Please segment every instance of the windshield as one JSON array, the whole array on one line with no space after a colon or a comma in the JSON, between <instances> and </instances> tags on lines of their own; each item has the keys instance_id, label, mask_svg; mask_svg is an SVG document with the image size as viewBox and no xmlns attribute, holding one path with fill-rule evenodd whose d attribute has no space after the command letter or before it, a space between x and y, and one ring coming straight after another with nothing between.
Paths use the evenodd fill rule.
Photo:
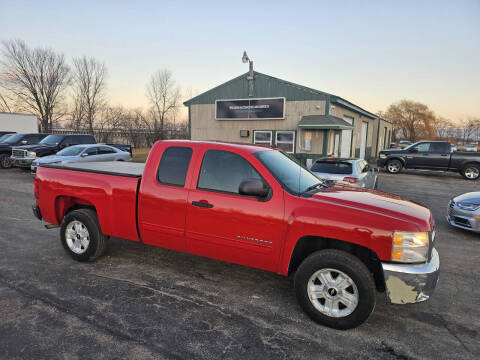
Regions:
<instances>
[{"instance_id":1,"label":"windshield","mask_svg":"<svg viewBox=\"0 0 480 360\"><path fill-rule=\"evenodd\" d=\"M11 134L4 134L6 135L0 136L0 143L5 141L5 140L11 136L13 135Z\"/></svg>"},{"instance_id":2,"label":"windshield","mask_svg":"<svg viewBox=\"0 0 480 360\"><path fill-rule=\"evenodd\" d=\"M320 182L320 181L316 176L306 169L301 166L287 155L281 151L271 150L264 151L261 151L254 154L259 160L272 174L289 192L297 195L300 194L307 189L307 188Z\"/></svg>"},{"instance_id":3,"label":"windshield","mask_svg":"<svg viewBox=\"0 0 480 360\"><path fill-rule=\"evenodd\" d=\"M80 154L85 148L85 146L70 146L72 147L68 147L56 153L58 154L55 155L62 156L76 156Z\"/></svg>"},{"instance_id":4,"label":"windshield","mask_svg":"<svg viewBox=\"0 0 480 360\"><path fill-rule=\"evenodd\" d=\"M20 134L15 134L17 135L13 135L5 140L4 143L11 144L12 144L16 143L22 139L24 135Z\"/></svg>"},{"instance_id":5,"label":"windshield","mask_svg":"<svg viewBox=\"0 0 480 360\"><path fill-rule=\"evenodd\" d=\"M320 173L339 174L352 174L352 164L348 162L323 161L318 161L313 164L311 171Z\"/></svg>"},{"instance_id":6,"label":"windshield","mask_svg":"<svg viewBox=\"0 0 480 360\"><path fill-rule=\"evenodd\" d=\"M60 135L50 135L46 137L41 141L40 140L40 144L52 145L56 145L60 143L63 140L64 136Z\"/></svg>"}]
</instances>

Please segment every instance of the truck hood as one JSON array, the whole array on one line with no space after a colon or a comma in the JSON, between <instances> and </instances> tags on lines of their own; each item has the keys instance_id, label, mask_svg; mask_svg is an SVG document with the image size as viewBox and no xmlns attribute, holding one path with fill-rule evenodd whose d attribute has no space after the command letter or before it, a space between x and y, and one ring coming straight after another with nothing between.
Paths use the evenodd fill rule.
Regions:
<instances>
[{"instance_id":1,"label":"truck hood","mask_svg":"<svg viewBox=\"0 0 480 360\"><path fill-rule=\"evenodd\" d=\"M409 152L403 149L385 149L381 151L380 152L380 153L388 155L395 154L403 154Z\"/></svg>"},{"instance_id":2,"label":"truck hood","mask_svg":"<svg viewBox=\"0 0 480 360\"><path fill-rule=\"evenodd\" d=\"M0 151L11 151L11 147L13 147L9 144L4 144L0 143Z\"/></svg>"},{"instance_id":3,"label":"truck hood","mask_svg":"<svg viewBox=\"0 0 480 360\"><path fill-rule=\"evenodd\" d=\"M347 185L337 184L328 189L314 194L312 198L319 200L326 201L363 210L381 215L385 215L415 224L420 231L431 231L434 226L434 221L429 209L420 204L402 198L396 195L386 193L374 190L359 188Z\"/></svg>"},{"instance_id":4,"label":"truck hood","mask_svg":"<svg viewBox=\"0 0 480 360\"><path fill-rule=\"evenodd\" d=\"M31 145L16 146L15 148L21 150L33 151L37 153L37 157L42 156L53 154L59 151L57 145L34 144L33 144Z\"/></svg>"}]
</instances>

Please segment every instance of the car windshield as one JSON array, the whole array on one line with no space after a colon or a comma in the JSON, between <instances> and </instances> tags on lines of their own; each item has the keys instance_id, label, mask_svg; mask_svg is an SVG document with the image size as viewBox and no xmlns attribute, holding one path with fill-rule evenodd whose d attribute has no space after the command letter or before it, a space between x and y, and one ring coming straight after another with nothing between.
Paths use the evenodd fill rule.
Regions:
<instances>
[{"instance_id":1,"label":"car windshield","mask_svg":"<svg viewBox=\"0 0 480 360\"><path fill-rule=\"evenodd\" d=\"M12 144L16 143L22 139L24 135L20 134L15 134L17 135L13 135L5 140L4 143L11 144Z\"/></svg>"},{"instance_id":2,"label":"car windshield","mask_svg":"<svg viewBox=\"0 0 480 360\"><path fill-rule=\"evenodd\" d=\"M56 153L58 154L55 155L62 156L76 156L80 154L85 148L85 146L70 146L72 147L68 147Z\"/></svg>"},{"instance_id":3,"label":"car windshield","mask_svg":"<svg viewBox=\"0 0 480 360\"><path fill-rule=\"evenodd\" d=\"M310 187L320 182L318 178L308 170L301 166L295 161L283 152L275 150L267 150L255 153L254 155L290 193L297 195L300 194Z\"/></svg>"},{"instance_id":4,"label":"car windshield","mask_svg":"<svg viewBox=\"0 0 480 360\"><path fill-rule=\"evenodd\" d=\"M6 139L12 136L12 134L6 134L0 137L0 143L5 141Z\"/></svg>"},{"instance_id":5,"label":"car windshield","mask_svg":"<svg viewBox=\"0 0 480 360\"><path fill-rule=\"evenodd\" d=\"M352 174L352 164L348 162L331 161L328 160L324 161L318 161L313 164L311 171L320 173L339 174Z\"/></svg>"},{"instance_id":6,"label":"car windshield","mask_svg":"<svg viewBox=\"0 0 480 360\"><path fill-rule=\"evenodd\" d=\"M50 135L46 137L41 141L40 140L40 144L52 145L56 145L60 143L64 138L64 136L62 135Z\"/></svg>"}]
</instances>

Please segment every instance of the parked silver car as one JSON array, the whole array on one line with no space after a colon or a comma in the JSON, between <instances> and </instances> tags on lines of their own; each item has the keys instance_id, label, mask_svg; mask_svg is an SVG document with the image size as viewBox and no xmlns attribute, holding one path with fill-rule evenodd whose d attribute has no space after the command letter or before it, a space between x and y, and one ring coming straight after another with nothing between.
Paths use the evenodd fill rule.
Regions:
<instances>
[{"instance_id":1,"label":"parked silver car","mask_svg":"<svg viewBox=\"0 0 480 360\"><path fill-rule=\"evenodd\" d=\"M463 151L466 152L476 152L477 150L477 146L473 144L465 144L467 145L463 145Z\"/></svg>"},{"instance_id":2,"label":"parked silver car","mask_svg":"<svg viewBox=\"0 0 480 360\"><path fill-rule=\"evenodd\" d=\"M131 161L131 156L129 152L126 152L112 146L99 144L91 144L89 145L77 145L68 147L60 151L53 155L37 158L32 162L31 167L32 172L35 172L39 164L67 163L76 162L90 162L113 161Z\"/></svg>"},{"instance_id":3,"label":"parked silver car","mask_svg":"<svg viewBox=\"0 0 480 360\"><path fill-rule=\"evenodd\" d=\"M458 196L452 199L449 203L447 214L447 221L453 226L467 230L480 233L480 192L470 192Z\"/></svg>"},{"instance_id":4,"label":"parked silver car","mask_svg":"<svg viewBox=\"0 0 480 360\"><path fill-rule=\"evenodd\" d=\"M322 179L331 180L336 182L364 188L376 189L378 182L378 169L371 167L364 159L350 158L322 158L315 161L312 165L310 169L318 178Z\"/></svg>"}]
</instances>

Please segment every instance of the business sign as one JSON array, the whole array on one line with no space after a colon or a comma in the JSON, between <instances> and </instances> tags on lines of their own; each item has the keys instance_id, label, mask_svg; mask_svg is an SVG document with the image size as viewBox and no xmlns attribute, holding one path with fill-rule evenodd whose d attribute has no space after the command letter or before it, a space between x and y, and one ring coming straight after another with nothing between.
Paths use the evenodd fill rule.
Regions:
<instances>
[{"instance_id":1,"label":"business sign","mask_svg":"<svg viewBox=\"0 0 480 360\"><path fill-rule=\"evenodd\" d=\"M244 99L222 100L216 100L216 107L215 120L256 120L279 119L285 119L285 98L281 98L268 98Z\"/></svg>"}]
</instances>

